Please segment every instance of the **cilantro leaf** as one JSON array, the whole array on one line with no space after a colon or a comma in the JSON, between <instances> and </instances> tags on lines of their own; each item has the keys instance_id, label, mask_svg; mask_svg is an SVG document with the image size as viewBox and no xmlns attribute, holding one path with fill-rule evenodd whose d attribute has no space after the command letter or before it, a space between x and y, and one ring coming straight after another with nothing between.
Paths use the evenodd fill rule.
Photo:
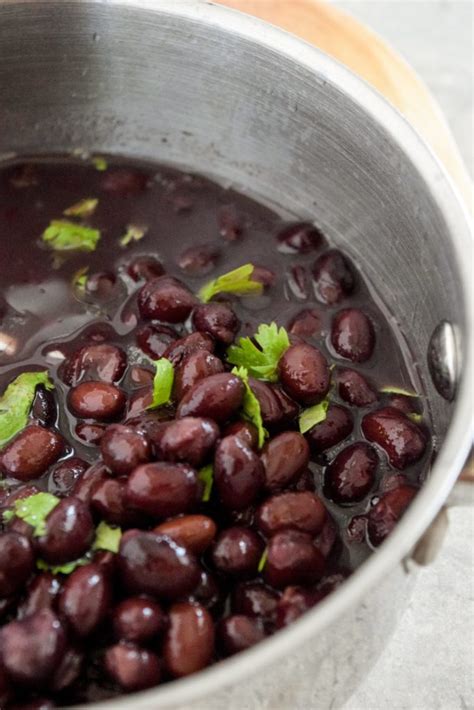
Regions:
<instances>
[{"instance_id":1,"label":"cilantro leaf","mask_svg":"<svg viewBox=\"0 0 474 710\"><path fill-rule=\"evenodd\" d=\"M205 303L209 301L216 295L220 293L232 293L238 295L257 295L262 293L263 285L259 282L250 280L254 270L254 265L249 263L235 269L220 276L202 287L199 291L198 295L201 301Z\"/></svg>"},{"instance_id":2,"label":"cilantro leaf","mask_svg":"<svg viewBox=\"0 0 474 710\"><path fill-rule=\"evenodd\" d=\"M268 559L268 548L265 548L264 552L263 552L258 564L257 570L260 574L263 571Z\"/></svg>"},{"instance_id":3,"label":"cilantro leaf","mask_svg":"<svg viewBox=\"0 0 474 710\"><path fill-rule=\"evenodd\" d=\"M423 420L423 415L415 412L412 412L407 414L407 416L412 422L416 424L420 424Z\"/></svg>"},{"instance_id":4,"label":"cilantro leaf","mask_svg":"<svg viewBox=\"0 0 474 710\"><path fill-rule=\"evenodd\" d=\"M85 556L78 559L58 566L50 565L41 559L37 559L36 565L38 569L43 570L50 571L54 575L58 574L62 574L67 575L72 573L77 567L85 565L92 561L89 557Z\"/></svg>"},{"instance_id":5,"label":"cilantro leaf","mask_svg":"<svg viewBox=\"0 0 474 710\"><path fill-rule=\"evenodd\" d=\"M94 166L96 170L102 172L107 170L108 166L108 164L104 157L98 156L92 156L91 161Z\"/></svg>"},{"instance_id":6,"label":"cilantro leaf","mask_svg":"<svg viewBox=\"0 0 474 710\"><path fill-rule=\"evenodd\" d=\"M46 519L49 514L59 503L60 499L53 495L45 492L41 492L24 498L16 500L12 510L4 512L4 519L8 521L13 517L17 517L23 520L34 528L33 534L38 537L45 534L46 530Z\"/></svg>"},{"instance_id":7,"label":"cilantro leaf","mask_svg":"<svg viewBox=\"0 0 474 710\"><path fill-rule=\"evenodd\" d=\"M310 430L316 425L322 422L326 419L329 402L328 398L313 406L302 411L299 417L299 425L300 433L303 434Z\"/></svg>"},{"instance_id":8,"label":"cilantro leaf","mask_svg":"<svg viewBox=\"0 0 474 710\"><path fill-rule=\"evenodd\" d=\"M35 393L37 386L42 385L48 390L52 390L54 385L50 379L47 371L40 371L38 372L26 372L21 374L10 383L0 399L0 448L4 445L18 433L27 425L29 413L35 397Z\"/></svg>"},{"instance_id":9,"label":"cilantro leaf","mask_svg":"<svg viewBox=\"0 0 474 710\"><path fill-rule=\"evenodd\" d=\"M258 445L260 449L263 446L268 433L264 427L261 412L260 404L257 398L251 389L248 382L248 372L246 368L242 367L238 368L234 367L232 373L237 375L242 381L245 387L243 402L242 412L244 419L254 424L258 432Z\"/></svg>"},{"instance_id":10,"label":"cilantro leaf","mask_svg":"<svg viewBox=\"0 0 474 710\"><path fill-rule=\"evenodd\" d=\"M146 227L131 224L127 226L125 234L120 238L119 242L122 247L126 247L131 243L140 241L145 235L147 231Z\"/></svg>"},{"instance_id":11,"label":"cilantro leaf","mask_svg":"<svg viewBox=\"0 0 474 710\"><path fill-rule=\"evenodd\" d=\"M49 226L42 234L42 238L43 242L56 251L78 251L91 252L95 250L100 239L101 235L99 230L81 225L65 220L52 220Z\"/></svg>"},{"instance_id":12,"label":"cilantro leaf","mask_svg":"<svg viewBox=\"0 0 474 710\"><path fill-rule=\"evenodd\" d=\"M213 464L208 464L200 469L198 473L198 479L204 484L204 488L202 496L202 501L207 503L210 499L211 493L213 485Z\"/></svg>"},{"instance_id":13,"label":"cilantro leaf","mask_svg":"<svg viewBox=\"0 0 474 710\"><path fill-rule=\"evenodd\" d=\"M87 266L78 270L74 275L72 281L72 285L74 290L82 294L84 293L86 287L88 276L89 267Z\"/></svg>"},{"instance_id":14,"label":"cilantro leaf","mask_svg":"<svg viewBox=\"0 0 474 710\"><path fill-rule=\"evenodd\" d=\"M67 216L84 217L88 217L92 215L96 209L99 201L97 198L84 198L63 211L63 214Z\"/></svg>"},{"instance_id":15,"label":"cilantro leaf","mask_svg":"<svg viewBox=\"0 0 474 710\"><path fill-rule=\"evenodd\" d=\"M92 550L104 550L116 553L118 552L122 532L120 528L109 526L105 521L101 521L97 527L95 539L92 546Z\"/></svg>"},{"instance_id":16,"label":"cilantro leaf","mask_svg":"<svg viewBox=\"0 0 474 710\"><path fill-rule=\"evenodd\" d=\"M174 371L173 364L165 357L155 361L156 372L155 373L153 385L153 402L147 409L154 409L169 402L171 398L172 391L174 380Z\"/></svg>"},{"instance_id":17,"label":"cilantro leaf","mask_svg":"<svg viewBox=\"0 0 474 710\"><path fill-rule=\"evenodd\" d=\"M260 325L254 338L257 344L249 337L239 339L238 345L231 345L227 351L227 359L233 365L245 367L249 374L259 379L273 381L277 381L277 368L280 358L290 345L288 334L283 327L279 328L273 321L270 325L264 324Z\"/></svg>"},{"instance_id":18,"label":"cilantro leaf","mask_svg":"<svg viewBox=\"0 0 474 710\"><path fill-rule=\"evenodd\" d=\"M402 388L394 386L386 386L382 388L381 387L380 392L386 394L396 394L415 398L419 397L417 393L408 391Z\"/></svg>"}]
</instances>

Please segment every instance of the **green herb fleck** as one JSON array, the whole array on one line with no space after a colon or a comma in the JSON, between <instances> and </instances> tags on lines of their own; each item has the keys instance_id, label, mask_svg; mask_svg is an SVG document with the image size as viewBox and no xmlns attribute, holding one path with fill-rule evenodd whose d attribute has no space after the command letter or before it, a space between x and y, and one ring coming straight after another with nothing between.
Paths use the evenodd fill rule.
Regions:
<instances>
[{"instance_id":1,"label":"green herb fleck","mask_svg":"<svg viewBox=\"0 0 474 710\"><path fill-rule=\"evenodd\" d=\"M234 367L232 373L237 375L242 381L245 387L245 392L243 400L242 414L245 419L256 426L258 433L258 445L260 449L263 446L268 433L264 427L261 412L260 404L257 398L251 389L248 382L248 372L246 368L242 367L238 368Z\"/></svg>"},{"instance_id":2,"label":"green herb fleck","mask_svg":"<svg viewBox=\"0 0 474 710\"><path fill-rule=\"evenodd\" d=\"M288 334L283 327L279 328L273 321L270 325L264 324L260 325L257 332L254 336L254 340L248 337L239 339L238 345L231 345L227 351L227 359L233 365L245 367L250 375L262 380L277 381L277 368L280 358L290 345Z\"/></svg>"},{"instance_id":3,"label":"green herb fleck","mask_svg":"<svg viewBox=\"0 0 474 710\"><path fill-rule=\"evenodd\" d=\"M146 227L131 224L127 226L125 234L120 238L119 242L122 247L126 247L131 243L140 241L145 235L147 231Z\"/></svg>"},{"instance_id":4,"label":"green herb fleck","mask_svg":"<svg viewBox=\"0 0 474 710\"><path fill-rule=\"evenodd\" d=\"M92 215L96 209L99 201L97 198L84 198L63 211L63 214L67 216L82 217L88 217Z\"/></svg>"},{"instance_id":5,"label":"green herb fleck","mask_svg":"<svg viewBox=\"0 0 474 710\"><path fill-rule=\"evenodd\" d=\"M26 426L28 421L28 417L35 397L36 388L42 384L47 390L51 390L55 387L50 379L47 371L41 371L37 372L26 372L21 374L10 383L0 399L0 447L3 446Z\"/></svg>"},{"instance_id":6,"label":"green herb fleck","mask_svg":"<svg viewBox=\"0 0 474 710\"><path fill-rule=\"evenodd\" d=\"M213 485L213 464L208 464L199 470L198 475L199 480L204 484L204 488L202 496L202 501L207 503L210 499L211 493Z\"/></svg>"},{"instance_id":7,"label":"green herb fleck","mask_svg":"<svg viewBox=\"0 0 474 710\"><path fill-rule=\"evenodd\" d=\"M230 293L238 295L258 295L262 293L263 285L259 282L251 280L254 269L254 265L249 263L222 275L202 287L199 291L198 295L201 301L205 303L209 301L216 295L220 293Z\"/></svg>"},{"instance_id":8,"label":"green herb fleck","mask_svg":"<svg viewBox=\"0 0 474 710\"><path fill-rule=\"evenodd\" d=\"M52 220L49 227L42 233L42 241L55 251L78 251L91 252L95 250L100 239L101 235L99 230L70 222L65 220Z\"/></svg>"},{"instance_id":9,"label":"green herb fleck","mask_svg":"<svg viewBox=\"0 0 474 710\"><path fill-rule=\"evenodd\" d=\"M174 369L172 363L165 357L155 361L156 372L155 373L153 385L153 400L148 409L155 409L169 402L171 398L174 380Z\"/></svg>"},{"instance_id":10,"label":"green herb fleck","mask_svg":"<svg viewBox=\"0 0 474 710\"><path fill-rule=\"evenodd\" d=\"M43 570L50 571L54 575L58 574L62 574L66 575L71 574L74 570L80 566L83 566L91 562L91 558L85 556L80 559L65 563L64 565L54 566L50 565L41 559L37 559L36 565L38 569Z\"/></svg>"},{"instance_id":11,"label":"green herb fleck","mask_svg":"<svg viewBox=\"0 0 474 710\"><path fill-rule=\"evenodd\" d=\"M419 397L417 393L408 391L402 388L397 387L393 386L387 386L380 389L380 392L386 394L396 394L415 398Z\"/></svg>"},{"instance_id":12,"label":"green herb fleck","mask_svg":"<svg viewBox=\"0 0 474 710\"><path fill-rule=\"evenodd\" d=\"M422 422L423 418L422 414L417 413L415 412L411 412L413 413L408 413L407 416L410 420L416 424L420 424Z\"/></svg>"},{"instance_id":13,"label":"green herb fleck","mask_svg":"<svg viewBox=\"0 0 474 710\"><path fill-rule=\"evenodd\" d=\"M73 289L82 293L84 292L86 287L88 276L89 267L83 267L75 273L73 277L72 282Z\"/></svg>"},{"instance_id":14,"label":"green herb fleck","mask_svg":"<svg viewBox=\"0 0 474 710\"><path fill-rule=\"evenodd\" d=\"M330 400L326 399L319 403L302 411L299 417L299 425L300 433L303 434L310 430L316 425L324 421L326 418Z\"/></svg>"},{"instance_id":15,"label":"green herb fleck","mask_svg":"<svg viewBox=\"0 0 474 710\"><path fill-rule=\"evenodd\" d=\"M96 170L102 172L107 170L108 166L108 164L104 157L98 156L92 156L91 161L94 166Z\"/></svg>"},{"instance_id":16,"label":"green herb fleck","mask_svg":"<svg viewBox=\"0 0 474 710\"><path fill-rule=\"evenodd\" d=\"M260 574L263 571L268 559L268 548L265 548L265 549L259 561L257 569Z\"/></svg>"},{"instance_id":17,"label":"green herb fleck","mask_svg":"<svg viewBox=\"0 0 474 710\"><path fill-rule=\"evenodd\" d=\"M45 492L41 492L22 499L16 500L12 510L4 512L4 519L8 521L14 516L23 520L34 528L33 534L38 537L46 533L46 519L49 514L59 503L60 499L53 495Z\"/></svg>"},{"instance_id":18,"label":"green herb fleck","mask_svg":"<svg viewBox=\"0 0 474 710\"><path fill-rule=\"evenodd\" d=\"M122 535L122 530L118 527L109 526L106 522L102 521L99 524L96 530L95 539L92 546L92 550L104 550L117 553L119 549L120 540Z\"/></svg>"}]
</instances>

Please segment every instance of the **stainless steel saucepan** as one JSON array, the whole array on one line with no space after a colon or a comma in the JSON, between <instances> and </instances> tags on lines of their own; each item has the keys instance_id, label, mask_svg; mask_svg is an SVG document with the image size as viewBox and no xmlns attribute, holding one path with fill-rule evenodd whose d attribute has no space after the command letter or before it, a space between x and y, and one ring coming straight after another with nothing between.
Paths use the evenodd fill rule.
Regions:
<instances>
[{"instance_id":1,"label":"stainless steel saucepan","mask_svg":"<svg viewBox=\"0 0 474 710\"><path fill-rule=\"evenodd\" d=\"M421 384L429 398L438 451L429 480L392 536L338 591L290 627L248 651L196 675L138 694L100 704L103 708L144 710L192 707L196 710L286 709L292 707L339 707L374 662L407 602L415 575L408 557L443 506L465 460L472 438L473 356L472 246L467 217L444 171L424 143L402 117L363 82L311 46L261 22L208 3L187 0L0 0L0 160L16 154L63 153L79 149L154 159L200 172L243 188L267 202L282 206L303 218L316 219L324 231L350 253L380 295L387 310L397 316Z\"/></svg>"}]
</instances>

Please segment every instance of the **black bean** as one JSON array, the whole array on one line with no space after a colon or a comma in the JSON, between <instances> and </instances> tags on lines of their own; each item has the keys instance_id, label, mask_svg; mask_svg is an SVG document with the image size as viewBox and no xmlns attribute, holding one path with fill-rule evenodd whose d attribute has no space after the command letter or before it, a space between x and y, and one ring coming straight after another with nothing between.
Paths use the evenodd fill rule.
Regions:
<instances>
[{"instance_id":1,"label":"black bean","mask_svg":"<svg viewBox=\"0 0 474 710\"><path fill-rule=\"evenodd\" d=\"M122 642L107 649L105 656L105 666L108 673L124 690L129 692L141 690L157 685L161 679L161 663L159 657L154 653L127 642Z\"/></svg>"},{"instance_id":2,"label":"black bean","mask_svg":"<svg viewBox=\"0 0 474 710\"><path fill-rule=\"evenodd\" d=\"M96 379L108 383L118 382L124 374L127 364L127 358L125 352L117 346L106 343L90 343L77 350L67 357L59 370L60 377L68 386L74 386L84 379Z\"/></svg>"},{"instance_id":3,"label":"black bean","mask_svg":"<svg viewBox=\"0 0 474 710\"><path fill-rule=\"evenodd\" d=\"M218 423L225 423L239 409L242 403L244 392L244 386L240 378L231 374L223 373L210 376L197 382L180 401L176 414L178 418L190 416L211 418Z\"/></svg>"},{"instance_id":4,"label":"black bean","mask_svg":"<svg viewBox=\"0 0 474 710\"><path fill-rule=\"evenodd\" d=\"M147 282L140 290L138 296L138 306L141 316L146 320L159 320L170 323L180 323L186 320L197 303L197 299L182 282L168 276L161 276Z\"/></svg>"},{"instance_id":5,"label":"black bean","mask_svg":"<svg viewBox=\"0 0 474 710\"><path fill-rule=\"evenodd\" d=\"M310 445L313 454L319 454L334 446L342 441L350 435L353 429L353 416L349 409L339 405L330 403L326 413L326 418L307 432L306 437Z\"/></svg>"},{"instance_id":6,"label":"black bean","mask_svg":"<svg viewBox=\"0 0 474 710\"><path fill-rule=\"evenodd\" d=\"M288 431L281 434L271 439L265 446L262 452L262 460L264 467L265 485L268 490L277 490L285 487L294 482L307 466L309 461L309 447L304 437L300 433Z\"/></svg>"},{"instance_id":7,"label":"black bean","mask_svg":"<svg viewBox=\"0 0 474 710\"><path fill-rule=\"evenodd\" d=\"M263 552L263 543L260 537L253 531L247 528L235 526L227 529L221 532L217 539L212 552L212 558L215 566L218 571L232 577L243 578L250 577L256 574L258 565Z\"/></svg>"},{"instance_id":8,"label":"black bean","mask_svg":"<svg viewBox=\"0 0 474 710\"><path fill-rule=\"evenodd\" d=\"M262 504L257 512L257 523L259 527L266 536L270 536L281 530L290 528L309 533L314 536L320 532L326 519L326 510L320 498L312 492L288 492L272 496Z\"/></svg>"},{"instance_id":9,"label":"black bean","mask_svg":"<svg viewBox=\"0 0 474 710\"><path fill-rule=\"evenodd\" d=\"M199 489L197 475L194 469L187 465L164 462L158 462L142 465L135 469L128 479L126 486L126 500L128 505L134 509L151 516L161 518L169 517L190 511L197 504Z\"/></svg>"},{"instance_id":10,"label":"black bean","mask_svg":"<svg viewBox=\"0 0 474 710\"><path fill-rule=\"evenodd\" d=\"M63 461L56 465L50 473L48 487L49 492L59 497L63 497L71 495L76 483L86 471L89 466L84 460L78 457L73 457Z\"/></svg>"},{"instance_id":11,"label":"black bean","mask_svg":"<svg viewBox=\"0 0 474 710\"><path fill-rule=\"evenodd\" d=\"M91 563L76 569L66 580L59 601L59 609L61 614L78 637L86 637L96 630L108 612L112 596L112 591L109 577L99 564Z\"/></svg>"},{"instance_id":12,"label":"black bean","mask_svg":"<svg viewBox=\"0 0 474 710\"><path fill-rule=\"evenodd\" d=\"M217 531L217 527L213 519L207 516L198 514L186 515L168 520L154 528L154 532L159 534L168 536L179 545L195 554L201 554L208 548L214 539Z\"/></svg>"},{"instance_id":13,"label":"black bean","mask_svg":"<svg viewBox=\"0 0 474 710\"><path fill-rule=\"evenodd\" d=\"M216 449L214 464L214 479L220 501L225 507L237 510L242 510L254 502L262 487L264 479L263 465L258 455L242 442L238 436L228 436L221 440Z\"/></svg>"},{"instance_id":14,"label":"black bean","mask_svg":"<svg viewBox=\"0 0 474 710\"><path fill-rule=\"evenodd\" d=\"M354 308L341 310L335 315L332 321L331 334L331 343L337 353L342 357L350 360L354 362L366 362L371 356L375 346L375 332L371 320L361 310Z\"/></svg>"},{"instance_id":15,"label":"black bean","mask_svg":"<svg viewBox=\"0 0 474 710\"><path fill-rule=\"evenodd\" d=\"M46 519L46 533L37 539L37 546L40 554L47 563L58 565L80 558L89 548L94 536L94 528L92 518L87 505L78 498L70 497L61 500L59 504L50 512Z\"/></svg>"},{"instance_id":16,"label":"black bean","mask_svg":"<svg viewBox=\"0 0 474 710\"><path fill-rule=\"evenodd\" d=\"M115 475L127 475L140 464L145 463L150 459L151 455L150 445L146 437L141 433L136 431L133 427L122 425L114 425L107 428L101 440L100 445L102 457L105 464Z\"/></svg>"},{"instance_id":17,"label":"black bean","mask_svg":"<svg viewBox=\"0 0 474 710\"><path fill-rule=\"evenodd\" d=\"M119 552L119 569L123 583L129 591L139 593L148 593L164 599L173 599L191 593L200 581L200 569L195 557L168 537L154 533L138 531L131 535L122 537Z\"/></svg>"},{"instance_id":18,"label":"black bean","mask_svg":"<svg viewBox=\"0 0 474 710\"><path fill-rule=\"evenodd\" d=\"M195 330L209 334L217 341L226 345L230 345L234 340L235 335L240 327L240 322L233 310L230 306L222 303L210 303L196 306L192 315L192 319Z\"/></svg>"},{"instance_id":19,"label":"black bean","mask_svg":"<svg viewBox=\"0 0 474 710\"><path fill-rule=\"evenodd\" d=\"M32 546L28 538L13 531L10 531L0 534L0 597L7 597L15 593L21 589L33 571L35 560Z\"/></svg>"},{"instance_id":20,"label":"black bean","mask_svg":"<svg viewBox=\"0 0 474 710\"><path fill-rule=\"evenodd\" d=\"M228 656L245 650L258 643L265 638L265 633L255 618L242 615L232 615L221 620L218 626L217 631L218 643L224 655Z\"/></svg>"},{"instance_id":21,"label":"black bean","mask_svg":"<svg viewBox=\"0 0 474 710\"><path fill-rule=\"evenodd\" d=\"M315 290L316 298L323 303L329 305L335 305L351 294L354 289L355 280L352 268L346 257L339 250L333 249L326 252L319 257L314 264L313 269L313 276L315 284Z\"/></svg>"},{"instance_id":22,"label":"black bean","mask_svg":"<svg viewBox=\"0 0 474 710\"><path fill-rule=\"evenodd\" d=\"M166 615L158 603L145 597L130 597L121 602L113 611L113 626L115 635L118 639L140 644L153 639L163 632L166 626Z\"/></svg>"},{"instance_id":23,"label":"black bean","mask_svg":"<svg viewBox=\"0 0 474 710\"><path fill-rule=\"evenodd\" d=\"M347 368L337 368L335 375L335 379L337 383L340 397L345 401L354 406L361 407L367 406L374 403L378 400L378 394L376 390L362 374L354 370Z\"/></svg>"},{"instance_id":24,"label":"black bean","mask_svg":"<svg viewBox=\"0 0 474 710\"><path fill-rule=\"evenodd\" d=\"M281 384L288 395L303 405L308 406L315 404L321 400L328 392L330 383L330 373L327 361L323 354L316 348L306 343L301 343L292 346L284 353L279 362L279 373Z\"/></svg>"},{"instance_id":25,"label":"black bean","mask_svg":"<svg viewBox=\"0 0 474 710\"><path fill-rule=\"evenodd\" d=\"M29 425L12 440L4 449L0 457L0 469L7 475L23 481L28 481L42 476L52 464L56 462L64 451L65 443L63 439L58 433L37 425Z\"/></svg>"},{"instance_id":26,"label":"black bean","mask_svg":"<svg viewBox=\"0 0 474 710\"><path fill-rule=\"evenodd\" d=\"M277 237L278 243L278 251L287 254L307 254L317 249L322 245L324 238L321 232L314 225L307 223L295 223L288 226L281 230Z\"/></svg>"},{"instance_id":27,"label":"black bean","mask_svg":"<svg viewBox=\"0 0 474 710\"><path fill-rule=\"evenodd\" d=\"M357 442L347 447L340 452L327 468L325 474L325 492L328 497L339 504L352 504L363 499L373 486L378 462L378 457L374 448L363 442Z\"/></svg>"},{"instance_id":28,"label":"black bean","mask_svg":"<svg viewBox=\"0 0 474 710\"><path fill-rule=\"evenodd\" d=\"M88 419L92 419L100 421L110 421L119 417L122 413L125 407L126 401L126 396L124 392L113 384L97 381L89 381L80 384L71 389L68 395L68 405L72 413L78 417Z\"/></svg>"},{"instance_id":29,"label":"black bean","mask_svg":"<svg viewBox=\"0 0 474 710\"><path fill-rule=\"evenodd\" d=\"M160 459L172 462L185 462L195 467L201 466L208 457L215 445L220 433L216 423L210 419L191 417L185 417L181 419L171 422L163 428L161 436L154 441L155 451Z\"/></svg>"},{"instance_id":30,"label":"black bean","mask_svg":"<svg viewBox=\"0 0 474 710\"><path fill-rule=\"evenodd\" d=\"M391 407L386 407L365 415L362 421L362 428L365 438L381 447L387 454L391 464L398 469L403 469L419 460L424 454L426 447L426 438L422 430L399 410Z\"/></svg>"},{"instance_id":31,"label":"black bean","mask_svg":"<svg viewBox=\"0 0 474 710\"><path fill-rule=\"evenodd\" d=\"M283 588L289 585L308 585L313 584L321 578L325 565L325 560L319 549L317 549L309 535L295 530L287 530L276 533L268 542L268 557L263 572L265 581L275 588Z\"/></svg>"},{"instance_id":32,"label":"black bean","mask_svg":"<svg viewBox=\"0 0 474 710\"><path fill-rule=\"evenodd\" d=\"M224 366L221 360L208 351L198 351L187 356L181 364L176 368L173 393L175 399L179 402L196 383L210 376L224 372Z\"/></svg>"},{"instance_id":33,"label":"black bean","mask_svg":"<svg viewBox=\"0 0 474 710\"><path fill-rule=\"evenodd\" d=\"M214 651L214 626L212 618L207 610L199 605L184 602L174 604L171 608L169 614L170 621L163 648L164 659L167 670L173 677L184 677L205 668L211 661Z\"/></svg>"}]
</instances>

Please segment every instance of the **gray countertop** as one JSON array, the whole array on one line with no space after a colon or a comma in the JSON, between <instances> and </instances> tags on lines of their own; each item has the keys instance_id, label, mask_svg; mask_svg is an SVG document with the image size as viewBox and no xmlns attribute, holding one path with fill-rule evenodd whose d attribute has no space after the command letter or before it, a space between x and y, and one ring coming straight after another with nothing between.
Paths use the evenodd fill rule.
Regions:
<instances>
[{"instance_id":1,"label":"gray countertop","mask_svg":"<svg viewBox=\"0 0 474 710\"><path fill-rule=\"evenodd\" d=\"M431 566L421 571L412 599L398 628L370 675L365 679L354 696L345 705L343 710L466 710L474 707L474 509L466 507L451 509L449 531L442 550ZM468 0L342 0L334 3L371 27L389 42L414 68L425 81L440 104L457 141L471 177L474 173L473 108L473 26L474 4Z\"/></svg>"}]
</instances>

